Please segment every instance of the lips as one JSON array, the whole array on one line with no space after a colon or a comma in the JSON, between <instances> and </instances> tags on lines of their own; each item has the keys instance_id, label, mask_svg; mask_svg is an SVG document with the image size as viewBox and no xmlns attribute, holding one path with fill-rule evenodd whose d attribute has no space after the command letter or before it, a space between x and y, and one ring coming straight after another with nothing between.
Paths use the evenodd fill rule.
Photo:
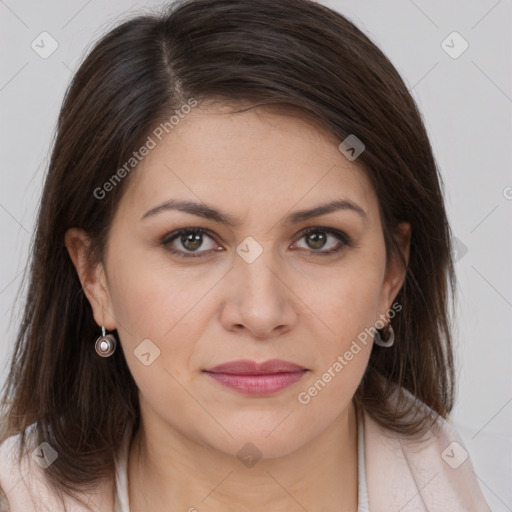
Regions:
<instances>
[{"instance_id":1,"label":"lips","mask_svg":"<svg viewBox=\"0 0 512 512\"><path fill-rule=\"evenodd\" d=\"M239 360L221 364L204 371L211 373L238 374L241 375L260 375L282 373L300 372L305 370L305 368L294 363L278 359L274 359L259 363L249 360Z\"/></svg>"},{"instance_id":2,"label":"lips","mask_svg":"<svg viewBox=\"0 0 512 512\"><path fill-rule=\"evenodd\" d=\"M224 387L234 390L240 393L252 396L266 396L274 394L286 388L299 381L309 370L297 364L282 360L275 359L266 361L259 363L248 360L243 360L233 361L219 365L203 371L216 382Z\"/></svg>"}]
</instances>

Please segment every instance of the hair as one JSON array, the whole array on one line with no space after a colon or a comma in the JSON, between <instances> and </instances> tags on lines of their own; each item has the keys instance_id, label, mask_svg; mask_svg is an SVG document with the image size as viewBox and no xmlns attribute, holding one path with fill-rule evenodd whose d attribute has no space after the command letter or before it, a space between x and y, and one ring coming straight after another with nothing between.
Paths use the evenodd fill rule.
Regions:
<instances>
[{"instance_id":1,"label":"hair","mask_svg":"<svg viewBox=\"0 0 512 512\"><path fill-rule=\"evenodd\" d=\"M55 487L69 494L88 488L114 471L114 460L127 425L140 426L138 390L120 348L110 358L99 358L92 347L99 330L63 240L69 227L83 228L91 238L91 263L102 260L112 218L131 175L116 183L102 200L95 194L147 139L153 130L193 98L197 103L214 101L290 108L319 123L342 141L352 133L366 145L356 162L366 173L377 195L387 257L397 257L406 268L405 280L395 300L403 307L393 322L396 340L391 348L374 347L353 401L382 426L411 437L424 433L431 423L428 412L387 401L396 388L406 390L438 416L447 417L454 404L454 372L448 296L455 293L455 276L451 252L451 237L441 189L442 182L422 118L413 99L397 71L380 49L345 16L311 0L192 0L175 2L159 13L146 13L126 20L101 37L83 61L67 89L60 113L31 248L28 291L2 402L6 426L2 438L18 433L23 446L26 427L34 424L39 442L47 441L60 455L45 473ZM412 231L409 260L406 264L393 235L401 221L410 222Z\"/></svg>"}]
</instances>

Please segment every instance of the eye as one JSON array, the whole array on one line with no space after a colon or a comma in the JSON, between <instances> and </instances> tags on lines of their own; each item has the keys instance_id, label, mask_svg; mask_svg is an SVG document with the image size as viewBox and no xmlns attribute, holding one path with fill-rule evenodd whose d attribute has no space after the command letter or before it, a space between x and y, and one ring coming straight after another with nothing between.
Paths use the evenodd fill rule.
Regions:
<instances>
[{"instance_id":1,"label":"eye","mask_svg":"<svg viewBox=\"0 0 512 512\"><path fill-rule=\"evenodd\" d=\"M350 238L343 232L329 228L313 227L303 231L300 239L305 239L307 245L305 249L313 253L321 255L327 255L333 253L339 252L346 246L351 246L352 244ZM329 238L331 238L331 243L328 243Z\"/></svg>"},{"instance_id":2,"label":"eye","mask_svg":"<svg viewBox=\"0 0 512 512\"><path fill-rule=\"evenodd\" d=\"M198 249L203 246L203 238L206 237L213 240L213 237L205 230L201 228L185 228L177 231L165 236L162 240L161 243L165 248L174 254L183 257L199 257L205 255L201 253L213 251L218 246L214 243L210 248L200 251Z\"/></svg>"},{"instance_id":3,"label":"eye","mask_svg":"<svg viewBox=\"0 0 512 512\"><path fill-rule=\"evenodd\" d=\"M185 228L166 235L161 241L160 245L164 246L168 251L181 257L187 258L192 257L203 257L209 252L223 250L215 243L213 235L203 228ZM339 252L348 246L352 246L352 241L345 233L331 228L311 227L302 232L299 240L304 238L308 246L304 248L313 254L323 256ZM210 239L214 243L209 247L203 247L205 237ZM332 243L327 243L330 237ZM199 250L202 246L203 250Z\"/></svg>"}]
</instances>

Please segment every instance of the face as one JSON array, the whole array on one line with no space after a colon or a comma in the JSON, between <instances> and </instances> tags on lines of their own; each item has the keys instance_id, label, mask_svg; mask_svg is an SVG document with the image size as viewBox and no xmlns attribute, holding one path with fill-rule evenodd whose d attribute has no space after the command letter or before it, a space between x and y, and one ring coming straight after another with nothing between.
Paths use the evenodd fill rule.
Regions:
<instances>
[{"instance_id":1,"label":"face","mask_svg":"<svg viewBox=\"0 0 512 512\"><path fill-rule=\"evenodd\" d=\"M339 140L319 126L289 113L259 109L233 114L227 107L196 108L153 148L133 173L113 219L104 260L86 288L98 324L117 330L129 368L140 391L143 421L164 425L185 438L233 455L249 440L270 458L290 453L314 439L346 411L367 366L373 338L361 335L388 312L403 282L404 271L391 261L388 268L377 198L363 170L338 151ZM298 365L301 370L290 366L262 368L263 375L248 375L249 369L236 366L214 373L206 372L219 365L239 360L259 362L275 359ZM321 212L303 213L334 201L343 207ZM66 242L73 247L71 232Z\"/></svg>"}]
</instances>

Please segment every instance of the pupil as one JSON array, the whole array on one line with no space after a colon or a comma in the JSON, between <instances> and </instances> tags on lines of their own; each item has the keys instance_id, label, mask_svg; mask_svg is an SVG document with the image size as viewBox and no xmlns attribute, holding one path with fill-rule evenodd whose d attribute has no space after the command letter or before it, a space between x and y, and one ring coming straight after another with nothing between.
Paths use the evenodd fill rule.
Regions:
<instances>
[{"instance_id":1,"label":"pupil","mask_svg":"<svg viewBox=\"0 0 512 512\"><path fill-rule=\"evenodd\" d=\"M313 234L308 234L309 239L309 245L317 249L322 247L325 243L325 234L321 233L322 234L316 233L311 233Z\"/></svg>"},{"instance_id":2,"label":"pupil","mask_svg":"<svg viewBox=\"0 0 512 512\"><path fill-rule=\"evenodd\" d=\"M198 234L186 234L188 235L184 235L184 241L182 237L182 242L185 247L191 250L194 250L200 247L201 243L201 239L202 235ZM192 245L187 245L187 244L191 244Z\"/></svg>"}]
</instances>

